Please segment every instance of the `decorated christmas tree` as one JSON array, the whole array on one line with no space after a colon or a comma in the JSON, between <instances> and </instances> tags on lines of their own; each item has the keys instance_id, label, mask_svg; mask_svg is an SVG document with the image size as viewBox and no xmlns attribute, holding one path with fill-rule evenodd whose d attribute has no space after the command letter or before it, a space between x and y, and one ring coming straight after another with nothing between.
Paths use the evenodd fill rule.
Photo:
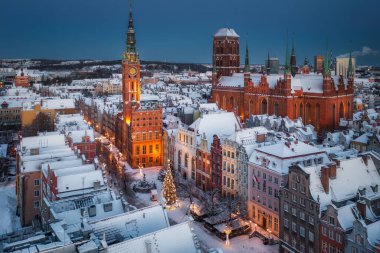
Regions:
<instances>
[{"instance_id":1,"label":"decorated christmas tree","mask_svg":"<svg viewBox=\"0 0 380 253\"><path fill-rule=\"evenodd\" d=\"M172 175L172 171L169 163L168 168L167 166L167 171L166 175L164 179L163 186L163 197L165 198L166 202L165 204L168 205L174 205L176 202L176 189L174 183L173 177Z\"/></svg>"}]
</instances>

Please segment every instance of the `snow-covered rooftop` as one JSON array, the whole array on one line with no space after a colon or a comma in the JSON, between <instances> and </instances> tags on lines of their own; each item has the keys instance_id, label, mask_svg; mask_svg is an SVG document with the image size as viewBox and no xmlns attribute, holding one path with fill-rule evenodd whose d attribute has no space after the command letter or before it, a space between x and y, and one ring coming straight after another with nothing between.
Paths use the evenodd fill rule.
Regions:
<instances>
[{"instance_id":1,"label":"snow-covered rooftop","mask_svg":"<svg viewBox=\"0 0 380 253\"><path fill-rule=\"evenodd\" d=\"M198 239L196 241L195 235L192 231L190 223L185 222L166 228L129 240L116 244L112 245L107 248L107 253L135 252L134 253L158 252L173 253L181 252L186 253L196 253L200 252Z\"/></svg>"},{"instance_id":2,"label":"snow-covered rooftop","mask_svg":"<svg viewBox=\"0 0 380 253\"><path fill-rule=\"evenodd\" d=\"M320 179L321 170L321 166L317 166L303 167L303 170L310 175L310 191L312 196L315 200L319 199L321 210L324 210L332 201L339 202L354 198L358 192L359 188L366 188L366 198L372 198L376 196L380 196L380 193L374 193L370 186L380 184L380 176L372 159L368 156L368 165L366 165L361 157L354 158L340 161L340 165L336 169L336 179L329 179L329 193L325 192Z\"/></svg>"},{"instance_id":3,"label":"snow-covered rooftop","mask_svg":"<svg viewBox=\"0 0 380 253\"><path fill-rule=\"evenodd\" d=\"M168 218L165 209L160 205L156 205L140 209L102 220L94 222L89 223L98 239L101 240L103 239L103 233L105 235L106 240L109 245L118 241L121 237L123 241L131 239L154 232L158 230L166 228L170 226Z\"/></svg>"},{"instance_id":4,"label":"snow-covered rooftop","mask_svg":"<svg viewBox=\"0 0 380 253\"><path fill-rule=\"evenodd\" d=\"M222 28L218 30L214 35L214 37L238 37L236 38L240 37L235 31L234 29L230 28Z\"/></svg>"}]
</instances>

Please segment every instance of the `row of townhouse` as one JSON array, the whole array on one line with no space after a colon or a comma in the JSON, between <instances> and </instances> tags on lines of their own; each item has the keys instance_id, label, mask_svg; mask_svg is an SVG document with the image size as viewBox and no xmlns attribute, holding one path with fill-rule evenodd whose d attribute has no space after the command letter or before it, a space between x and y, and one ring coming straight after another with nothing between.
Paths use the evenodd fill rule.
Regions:
<instances>
[{"instance_id":1,"label":"row of townhouse","mask_svg":"<svg viewBox=\"0 0 380 253\"><path fill-rule=\"evenodd\" d=\"M83 116L86 121L97 131L111 139L115 138L115 134L116 128L115 124L117 116L118 111L119 112L120 96L112 96L105 99L95 99L82 97L76 100L76 105L80 112Z\"/></svg>"},{"instance_id":2,"label":"row of townhouse","mask_svg":"<svg viewBox=\"0 0 380 253\"><path fill-rule=\"evenodd\" d=\"M328 164L315 164L311 165L303 164L291 165L286 184L280 189L280 252L323 252L340 253L345 252L349 253L380 252L380 194L379 190L380 176L371 157L366 155L358 157L338 159Z\"/></svg>"},{"instance_id":3,"label":"row of townhouse","mask_svg":"<svg viewBox=\"0 0 380 253\"><path fill-rule=\"evenodd\" d=\"M278 236L280 227L279 210L279 195L280 187L286 184L288 169L292 164L303 164L307 165L328 163L329 159L325 151L297 140L290 138L286 140L276 137L276 133L262 126L241 129L234 114L221 111L203 114L191 126L181 125L175 130L176 135L170 138L172 147L168 147L174 160L173 165L183 179L189 180L203 192L210 191L215 189L219 190L221 198L234 199L240 200L245 208L245 214L251 221Z\"/></svg>"}]
</instances>

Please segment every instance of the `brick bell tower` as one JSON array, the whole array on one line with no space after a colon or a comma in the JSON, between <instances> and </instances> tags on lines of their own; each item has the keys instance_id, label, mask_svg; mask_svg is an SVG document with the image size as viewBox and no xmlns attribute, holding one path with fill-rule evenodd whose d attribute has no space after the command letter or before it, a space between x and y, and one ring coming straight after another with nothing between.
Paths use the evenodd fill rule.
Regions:
<instances>
[{"instance_id":1,"label":"brick bell tower","mask_svg":"<svg viewBox=\"0 0 380 253\"><path fill-rule=\"evenodd\" d=\"M214 34L213 39L213 61L215 69L218 75L225 76L232 76L233 73L240 73L240 57L239 40L239 36L234 29L230 28L222 28Z\"/></svg>"},{"instance_id":2,"label":"brick bell tower","mask_svg":"<svg viewBox=\"0 0 380 253\"><path fill-rule=\"evenodd\" d=\"M124 122L128 125L130 125L132 114L132 108L138 108L140 104L140 94L141 90L140 83L140 63L139 56L136 49L135 31L134 29L132 11L132 0L130 0L129 24L128 27L126 45L126 50L123 55L122 66L122 84L123 106L123 116Z\"/></svg>"}]
</instances>

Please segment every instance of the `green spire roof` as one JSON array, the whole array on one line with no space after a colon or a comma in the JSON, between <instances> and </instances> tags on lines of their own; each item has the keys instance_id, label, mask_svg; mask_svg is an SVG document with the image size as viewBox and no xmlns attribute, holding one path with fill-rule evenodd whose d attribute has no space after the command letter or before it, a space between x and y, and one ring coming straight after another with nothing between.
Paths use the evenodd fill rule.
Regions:
<instances>
[{"instance_id":1,"label":"green spire roof","mask_svg":"<svg viewBox=\"0 0 380 253\"><path fill-rule=\"evenodd\" d=\"M288 35L287 33L286 40L286 49L285 64L285 74L289 74L290 70L290 61L289 56L288 41Z\"/></svg>"},{"instance_id":2,"label":"green spire roof","mask_svg":"<svg viewBox=\"0 0 380 253\"><path fill-rule=\"evenodd\" d=\"M130 0L129 20L127 35L127 43L126 48L127 46L127 52L134 53L136 52L136 44L134 26L133 22L132 7L132 0Z\"/></svg>"},{"instance_id":3,"label":"green spire roof","mask_svg":"<svg viewBox=\"0 0 380 253\"><path fill-rule=\"evenodd\" d=\"M248 46L248 42L246 46L246 50L245 61L244 72L250 72L249 56Z\"/></svg>"},{"instance_id":4,"label":"green spire roof","mask_svg":"<svg viewBox=\"0 0 380 253\"><path fill-rule=\"evenodd\" d=\"M348 73L347 71L348 76L352 76L354 75L353 71L354 73L353 69L352 58L351 51L350 54L348 68Z\"/></svg>"},{"instance_id":5,"label":"green spire roof","mask_svg":"<svg viewBox=\"0 0 380 253\"><path fill-rule=\"evenodd\" d=\"M331 75L330 68L330 59L329 57L328 50L326 47L326 55L324 61L324 76L329 76Z\"/></svg>"}]
</instances>

